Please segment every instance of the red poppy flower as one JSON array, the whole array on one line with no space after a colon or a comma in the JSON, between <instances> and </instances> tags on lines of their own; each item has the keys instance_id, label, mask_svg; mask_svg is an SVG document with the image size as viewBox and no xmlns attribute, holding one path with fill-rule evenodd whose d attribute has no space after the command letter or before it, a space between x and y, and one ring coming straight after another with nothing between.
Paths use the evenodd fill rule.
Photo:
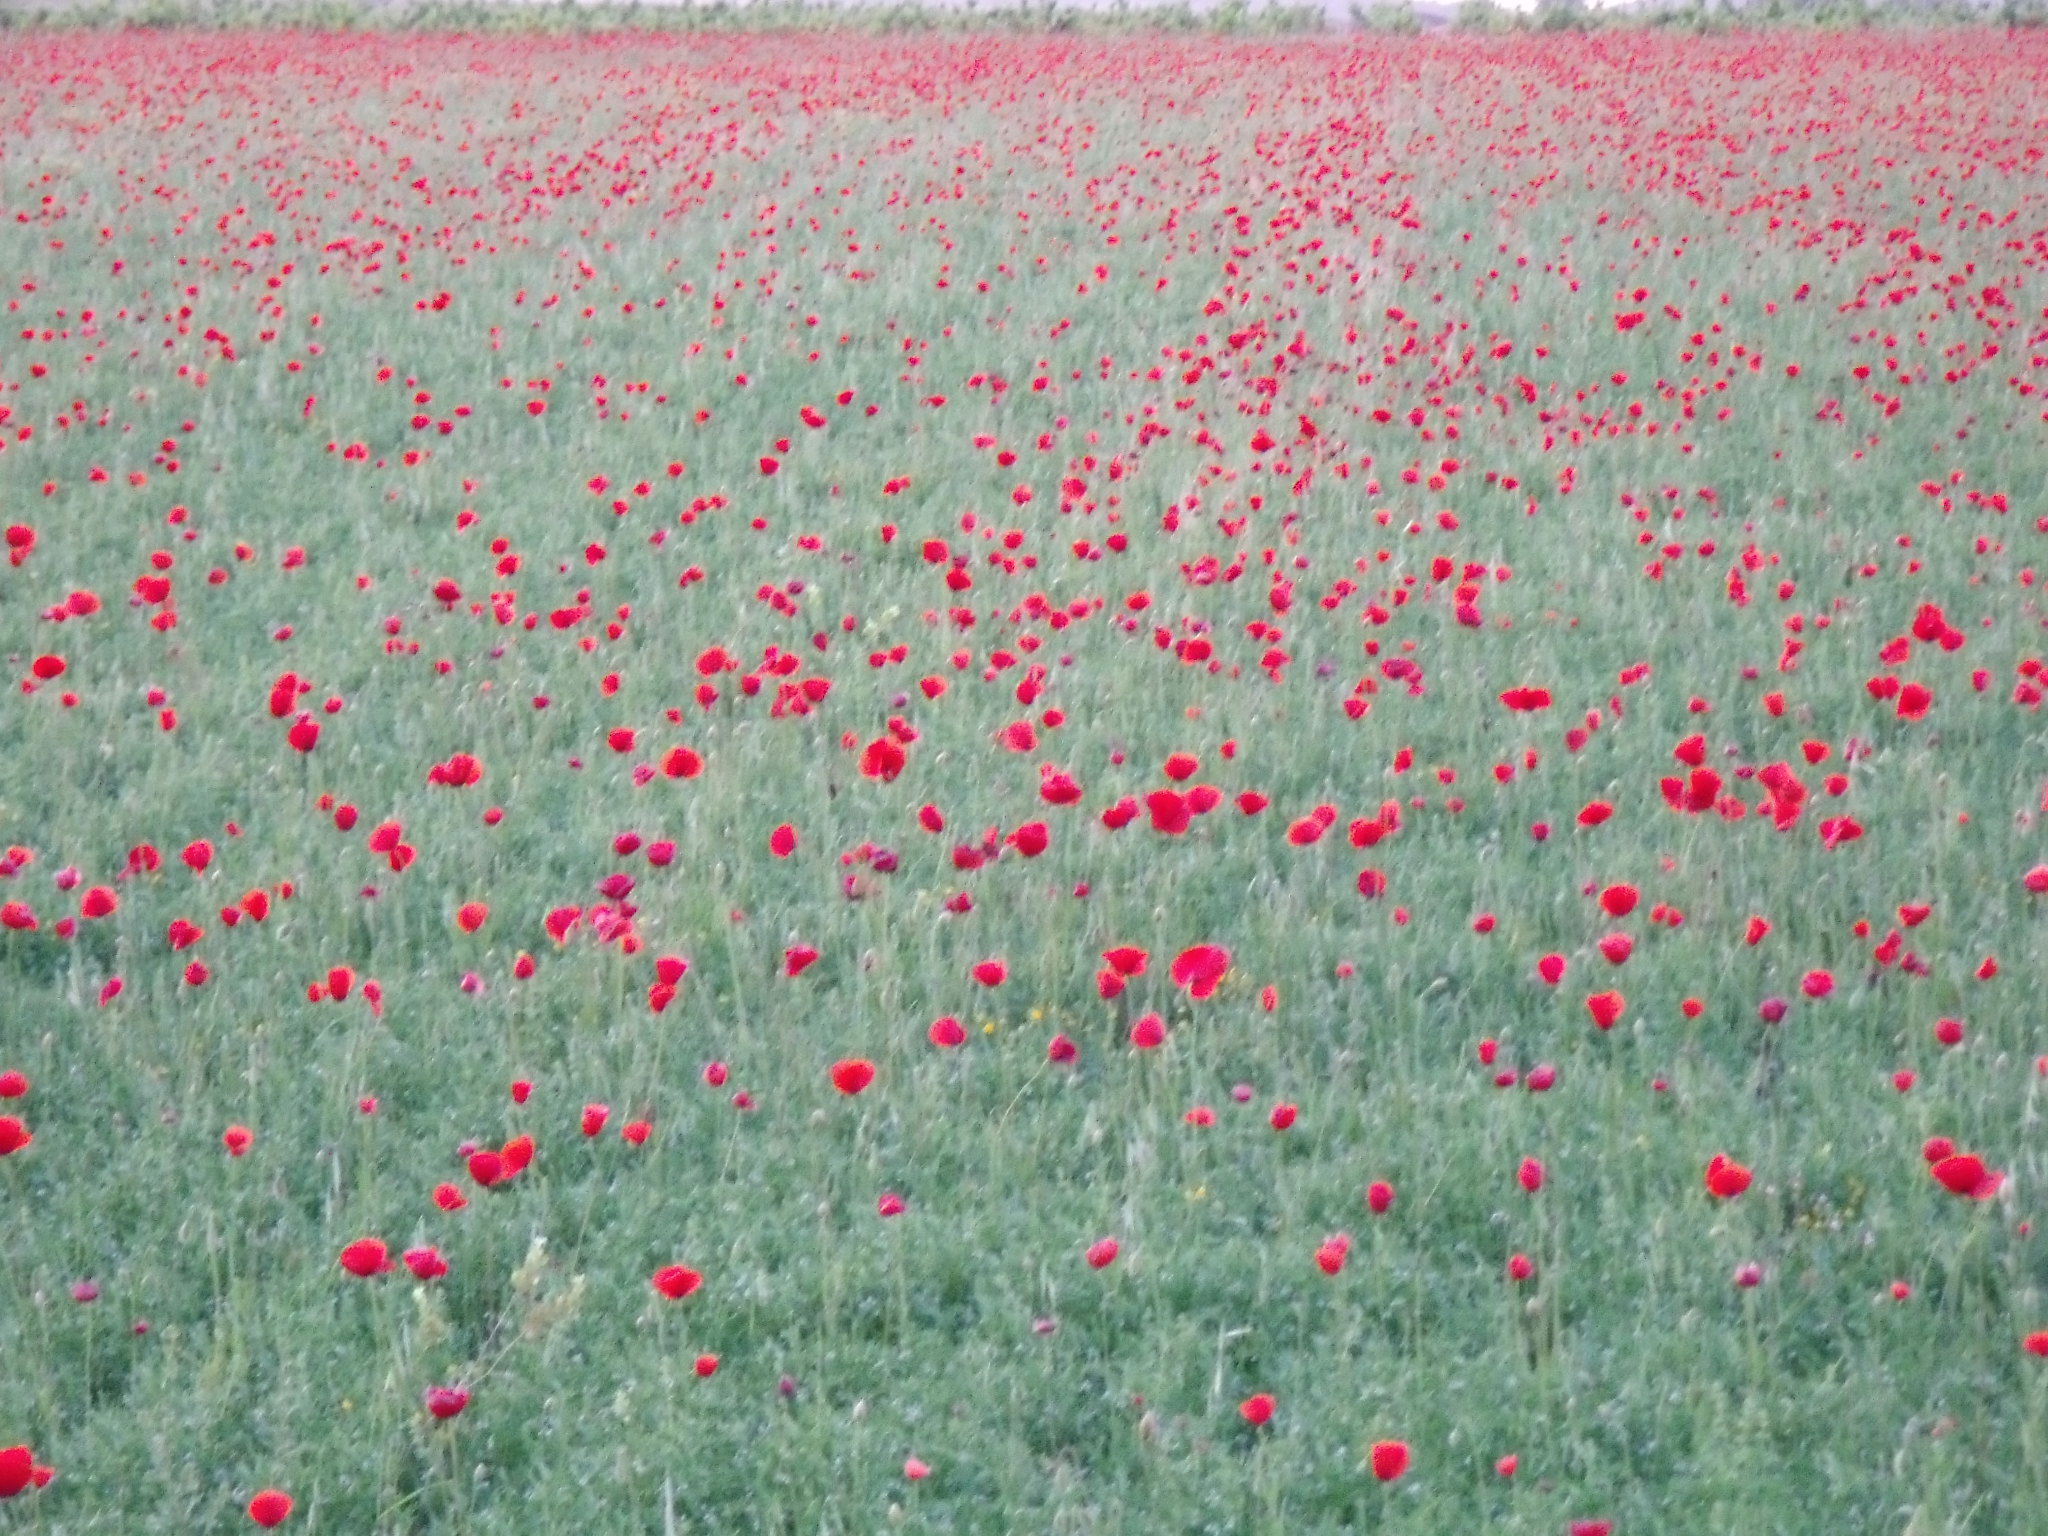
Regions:
<instances>
[{"instance_id":1,"label":"red poppy flower","mask_svg":"<svg viewBox=\"0 0 2048 1536\"><path fill-rule=\"evenodd\" d=\"M504 1144L499 1153L503 1176L508 1179L514 1177L529 1165L536 1150L533 1138L528 1135L519 1135Z\"/></svg>"},{"instance_id":2,"label":"red poppy flower","mask_svg":"<svg viewBox=\"0 0 2048 1536\"><path fill-rule=\"evenodd\" d=\"M678 1264L664 1267L655 1272L651 1279L652 1287L664 1297L672 1301L683 1299L700 1287L702 1279L701 1273L682 1265Z\"/></svg>"},{"instance_id":3,"label":"red poppy flower","mask_svg":"<svg viewBox=\"0 0 2048 1536\"><path fill-rule=\"evenodd\" d=\"M278 1526L290 1515L294 1506L291 1496L279 1490L268 1489L257 1493L250 1501L246 1509L250 1519L257 1525L266 1529Z\"/></svg>"},{"instance_id":4,"label":"red poppy flower","mask_svg":"<svg viewBox=\"0 0 2048 1536\"><path fill-rule=\"evenodd\" d=\"M1034 858L1044 853L1049 845L1049 830L1043 822L1032 822L1019 826L1005 840L1025 858Z\"/></svg>"},{"instance_id":5,"label":"red poppy flower","mask_svg":"<svg viewBox=\"0 0 2048 1536\"><path fill-rule=\"evenodd\" d=\"M18 1495L28 1488L33 1479L34 1465L32 1452L28 1446L14 1446L0 1450L0 1498L10 1498Z\"/></svg>"},{"instance_id":6,"label":"red poppy flower","mask_svg":"<svg viewBox=\"0 0 2048 1536\"><path fill-rule=\"evenodd\" d=\"M1740 1195L1750 1186L1752 1175L1749 1169L1717 1153L1707 1165L1704 1178L1705 1186L1710 1195L1717 1199L1729 1199Z\"/></svg>"},{"instance_id":7,"label":"red poppy flower","mask_svg":"<svg viewBox=\"0 0 2048 1536\"><path fill-rule=\"evenodd\" d=\"M1191 822L1191 812L1186 798L1171 790L1156 790L1145 796L1145 806L1151 817L1153 829L1167 835L1180 835L1186 831Z\"/></svg>"},{"instance_id":8,"label":"red poppy flower","mask_svg":"<svg viewBox=\"0 0 2048 1536\"><path fill-rule=\"evenodd\" d=\"M1370 1463L1375 1478L1382 1482L1391 1482L1401 1477L1408 1468L1410 1460L1410 1449L1405 1443L1397 1441L1383 1441L1374 1443L1370 1449Z\"/></svg>"},{"instance_id":9,"label":"red poppy flower","mask_svg":"<svg viewBox=\"0 0 2048 1536\"><path fill-rule=\"evenodd\" d=\"M10 1155L30 1145L34 1139L32 1134L20 1119L10 1116L0 1116L0 1156Z\"/></svg>"},{"instance_id":10,"label":"red poppy flower","mask_svg":"<svg viewBox=\"0 0 2048 1536\"><path fill-rule=\"evenodd\" d=\"M1146 950L1134 946L1124 945L1103 951L1102 956L1107 966L1119 976L1128 977L1144 974L1150 959Z\"/></svg>"},{"instance_id":11,"label":"red poppy flower","mask_svg":"<svg viewBox=\"0 0 2048 1536\"><path fill-rule=\"evenodd\" d=\"M1590 995L1586 1000L1586 1007L1596 1027L1603 1031L1610 1030L1625 1008L1625 999L1621 993L1612 990Z\"/></svg>"},{"instance_id":12,"label":"red poppy flower","mask_svg":"<svg viewBox=\"0 0 2048 1536\"><path fill-rule=\"evenodd\" d=\"M388 1272L394 1267L389 1257L386 1243L376 1239L360 1239L348 1245L340 1252L339 1265L350 1274L364 1278Z\"/></svg>"},{"instance_id":13,"label":"red poppy flower","mask_svg":"<svg viewBox=\"0 0 2048 1536\"><path fill-rule=\"evenodd\" d=\"M1609 916L1617 919L1627 915L1638 905L1639 894L1635 886L1624 884L1613 884L1602 890L1599 897L1600 906Z\"/></svg>"},{"instance_id":14,"label":"red poppy flower","mask_svg":"<svg viewBox=\"0 0 2048 1536\"><path fill-rule=\"evenodd\" d=\"M902 745L891 737L885 736L870 742L862 751L859 760L859 771L864 777L884 783L893 782L905 768L907 757Z\"/></svg>"},{"instance_id":15,"label":"red poppy flower","mask_svg":"<svg viewBox=\"0 0 2048 1536\"><path fill-rule=\"evenodd\" d=\"M1230 952L1221 946L1206 944L1185 949L1173 961L1170 974L1175 985L1186 990L1191 998L1199 1000L1212 996L1228 971L1230 962Z\"/></svg>"},{"instance_id":16,"label":"red poppy flower","mask_svg":"<svg viewBox=\"0 0 2048 1536\"><path fill-rule=\"evenodd\" d=\"M1990 1169L1975 1154L1950 1154L1933 1163L1930 1170L1936 1181L1953 1194L1979 1201L1992 1198L2003 1184L2005 1174Z\"/></svg>"},{"instance_id":17,"label":"red poppy flower","mask_svg":"<svg viewBox=\"0 0 2048 1536\"><path fill-rule=\"evenodd\" d=\"M839 1092L848 1096L855 1096L865 1090L874 1080L876 1069L873 1063L864 1059L847 1059L835 1063L830 1070L831 1081Z\"/></svg>"}]
</instances>

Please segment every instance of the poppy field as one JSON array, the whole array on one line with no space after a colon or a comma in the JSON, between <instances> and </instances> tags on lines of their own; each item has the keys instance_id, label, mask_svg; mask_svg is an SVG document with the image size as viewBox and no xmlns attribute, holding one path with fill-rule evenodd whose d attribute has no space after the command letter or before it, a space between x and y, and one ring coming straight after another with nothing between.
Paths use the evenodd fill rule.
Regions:
<instances>
[{"instance_id":1,"label":"poppy field","mask_svg":"<svg viewBox=\"0 0 2048 1536\"><path fill-rule=\"evenodd\" d=\"M2048 899L2048 36L1988 32L1376 38L395 35L172 31L7 33L0 54L0 650L11 678L0 731L0 1532L1362 1531L1412 1533L2027 1532L2048 1511L2048 1020L2040 1006Z\"/></svg>"}]
</instances>

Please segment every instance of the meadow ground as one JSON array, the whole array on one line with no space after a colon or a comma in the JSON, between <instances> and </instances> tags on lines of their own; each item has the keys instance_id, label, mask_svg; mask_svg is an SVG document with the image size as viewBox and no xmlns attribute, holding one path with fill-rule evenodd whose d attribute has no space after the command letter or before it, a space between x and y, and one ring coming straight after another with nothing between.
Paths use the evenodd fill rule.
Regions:
<instances>
[{"instance_id":1,"label":"meadow ground","mask_svg":"<svg viewBox=\"0 0 2048 1536\"><path fill-rule=\"evenodd\" d=\"M2048 1260L2042 1236L2047 767L2039 563L2048 558L2048 38L1978 34L1291 41L14 32L0 51L0 515L11 561L0 569L0 1073L0 1529L61 1533L733 1531L2023 1532L2048 1520Z\"/></svg>"}]
</instances>

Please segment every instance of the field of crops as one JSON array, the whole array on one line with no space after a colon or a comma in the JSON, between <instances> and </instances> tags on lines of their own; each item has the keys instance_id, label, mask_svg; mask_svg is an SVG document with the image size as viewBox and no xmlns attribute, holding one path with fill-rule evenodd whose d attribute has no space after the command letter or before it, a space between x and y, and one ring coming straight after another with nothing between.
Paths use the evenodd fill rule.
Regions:
<instances>
[{"instance_id":1,"label":"field of crops","mask_svg":"<svg viewBox=\"0 0 2048 1536\"><path fill-rule=\"evenodd\" d=\"M0 645L11 680L0 732L0 1530L47 1532L1017 1532L2010 1533L2048 1529L2048 1025L2040 1001L2048 917L2048 37L1913 35L1327 40L10 33L0 54Z\"/></svg>"}]
</instances>

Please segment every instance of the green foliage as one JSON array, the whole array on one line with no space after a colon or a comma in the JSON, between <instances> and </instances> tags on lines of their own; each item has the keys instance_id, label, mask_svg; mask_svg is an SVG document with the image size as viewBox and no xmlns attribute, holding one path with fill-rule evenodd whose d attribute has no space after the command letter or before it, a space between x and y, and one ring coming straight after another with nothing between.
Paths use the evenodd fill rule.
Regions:
<instances>
[{"instance_id":1,"label":"green foliage","mask_svg":"<svg viewBox=\"0 0 2048 1536\"><path fill-rule=\"evenodd\" d=\"M1592 14L1585 0L1540 0L1534 11L1534 24L1539 31L1583 31L1591 24Z\"/></svg>"},{"instance_id":2,"label":"green foliage","mask_svg":"<svg viewBox=\"0 0 2048 1536\"><path fill-rule=\"evenodd\" d=\"M35 853L0 884L43 924L0 933L0 1068L27 1072L33 1145L0 1161L0 1445L32 1443L59 1478L0 1511L0 1528L75 1536L228 1536L255 1488L292 1488L303 1532L1128 1531L1553 1535L1598 1512L1624 1533L2026 1532L2048 1498L2048 1376L2017 1339L2048 1321L2038 996L2048 928L2017 876L2039 858L2048 730L2017 688L2039 650L2043 446L2027 233L2048 226L2028 106L2038 39L1781 39L1786 48L1563 36L1101 47L951 39L386 37L12 36L0 524L35 524L33 554L0 570L0 841ZM1272 796L1258 817L1226 800L1180 837L1099 820L1187 749L1205 785ZM1909 721L1868 687L1922 603L1941 605L1965 644L1914 642L1935 711ZM1985 1204L1944 1194L1919 1150L1937 1134L1986 1151L2011 1181ZM445 1280L346 1277L335 1255L363 1235L445 1250ZM628 872L638 948L542 926ZM1696 731L1735 805L1687 817L1659 789ZM1756 809L1763 764L1792 763L1812 801L1785 831ZM1214 998L1175 988L1171 955L1202 940L1234 951ZM898 717L918 733L896 782L863 777L854 751ZM460 1148L539 1141L510 1186L470 1185ZM326 729L302 756L268 703L291 668ZM72 865L121 904L64 938ZM1700 1170L1719 1151L1756 1168L1740 1200L1709 1202ZM1125 942L1152 952L1123 995L1102 997L1097 957ZM1360 1459L1380 1437L1414 1444L1412 1473L1382 1488ZM831 692L779 714L771 648ZM1920 975L1871 952L1911 900ZM177 582L174 626L132 586L161 552ZM704 1272L697 1295L663 1304L648 1276L673 1261ZM858 1100L832 1091L828 1064L858 1054L880 1069ZM367 840L389 817L419 854L401 873ZM436 1425L420 1391L460 1380L471 1407ZM646 991L663 954L691 964L664 1012ZM1612 880L1643 889L1624 926L1588 896ZM957 598L923 543L944 539L975 585ZM482 760L473 789L427 783L452 752ZM1073 771L1084 802L1049 806L1040 764ZM1610 983L1629 1001L1604 1033L1583 1000ZM634 776L687 742L702 774ZM1828 847L1815 824L1851 811L1869 835ZM1537 682L1555 707L1510 714L1501 690ZM1052 829L1035 859L999 837L1036 818ZM1145 1009L1168 1019L1162 1050L1126 1043ZM1330 835L1297 844L1285 828L1328 804ZM1236 1412L1258 1390L1281 1403L1264 1431ZM1335 1231L1353 1238L1339 1275L1312 1258ZM100 612L44 617L86 587ZM346 1003L308 993L354 967ZM994 828L1001 859L957 868ZM993 744L1029 717L1035 752Z\"/></svg>"},{"instance_id":3,"label":"green foliage","mask_svg":"<svg viewBox=\"0 0 2048 1536\"><path fill-rule=\"evenodd\" d=\"M1412 35L1420 29L1414 7L1399 0L1376 0L1373 4L1361 5L1352 0L1346 12L1352 29L1394 35Z\"/></svg>"},{"instance_id":4,"label":"green foliage","mask_svg":"<svg viewBox=\"0 0 2048 1536\"><path fill-rule=\"evenodd\" d=\"M1996 25L2014 28L2039 25L2048 18L2048 4L2041 0L1741 0L1653 0L1622 13L1603 13L1596 19L1606 25L1637 25L1704 32L1788 28L1846 31L1868 28L1928 28Z\"/></svg>"},{"instance_id":5,"label":"green foliage","mask_svg":"<svg viewBox=\"0 0 2048 1536\"><path fill-rule=\"evenodd\" d=\"M1511 30L1522 24L1521 14L1493 0L1459 0L1453 19L1453 26L1460 32L1497 33Z\"/></svg>"}]
</instances>

